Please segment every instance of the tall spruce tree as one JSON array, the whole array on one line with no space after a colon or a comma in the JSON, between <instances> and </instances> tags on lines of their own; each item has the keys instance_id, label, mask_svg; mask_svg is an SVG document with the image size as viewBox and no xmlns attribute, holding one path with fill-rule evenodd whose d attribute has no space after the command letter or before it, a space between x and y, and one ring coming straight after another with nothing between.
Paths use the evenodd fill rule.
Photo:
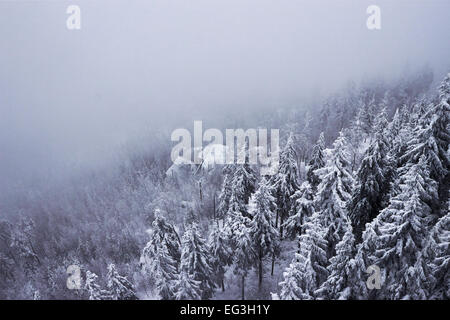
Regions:
<instances>
[{"instance_id":1,"label":"tall spruce tree","mask_svg":"<svg viewBox=\"0 0 450 320\"><path fill-rule=\"evenodd\" d=\"M276 255L279 249L279 235L277 230L273 224L274 219L274 214L273 209L275 200L270 193L266 180L263 178L260 182L258 189L251 199L251 209L250 214L252 217L249 227L250 238L252 238L254 250L257 256L258 274L258 286L261 288L263 277L263 258L267 255Z\"/></svg>"},{"instance_id":2,"label":"tall spruce tree","mask_svg":"<svg viewBox=\"0 0 450 320\"><path fill-rule=\"evenodd\" d=\"M101 288L97 283L98 276L95 273L88 271L86 273L85 289L88 291L89 295L89 300L111 300L111 293L106 290L101 289Z\"/></svg>"},{"instance_id":3,"label":"tall spruce tree","mask_svg":"<svg viewBox=\"0 0 450 320\"><path fill-rule=\"evenodd\" d=\"M152 282L154 282L156 291L162 300L167 300L174 299L175 289L175 282L177 278L177 264L169 253L166 244L163 242L155 242L149 241L145 247L141 256L141 266L143 267L143 271L147 273Z\"/></svg>"},{"instance_id":4,"label":"tall spruce tree","mask_svg":"<svg viewBox=\"0 0 450 320\"><path fill-rule=\"evenodd\" d=\"M432 229L423 249L414 268L410 268L408 273L409 277L407 283L409 288L407 298L416 299L450 299L450 209L447 214L438 220L436 224Z\"/></svg>"},{"instance_id":5,"label":"tall spruce tree","mask_svg":"<svg viewBox=\"0 0 450 320\"><path fill-rule=\"evenodd\" d=\"M203 299L207 299L211 298L215 287L213 280L213 272L211 267L210 256L206 242L199 232L197 223L193 223L187 226L182 238L182 250L180 270L192 276L192 279L200 282L201 298Z\"/></svg>"},{"instance_id":6,"label":"tall spruce tree","mask_svg":"<svg viewBox=\"0 0 450 320\"><path fill-rule=\"evenodd\" d=\"M294 146L293 134L290 134L286 144L280 154L280 161L278 170L276 174L272 176L270 182L272 193L275 198L275 202L277 206L276 220L276 224L278 227L278 218L280 221L279 225L280 227L280 237L283 238L283 225L289 214L293 205L292 195L299 189L299 174L297 164L297 158Z\"/></svg>"},{"instance_id":7,"label":"tall spruce tree","mask_svg":"<svg viewBox=\"0 0 450 320\"><path fill-rule=\"evenodd\" d=\"M381 211L379 216L374 219L363 235L363 247L370 264L376 264L383 272L384 282L381 289L373 291L369 297L376 298L400 299L407 295L407 278L408 268L416 263L418 256L424 245L424 235L427 230L427 217L431 212L431 208L422 200L426 187L425 182L429 173L424 157L422 157L418 164L412 165L402 178L400 188L401 192L390 199L389 206Z\"/></svg>"},{"instance_id":8,"label":"tall spruce tree","mask_svg":"<svg viewBox=\"0 0 450 320\"><path fill-rule=\"evenodd\" d=\"M113 300L136 300L137 298L134 287L131 282L128 281L126 277L122 276L118 273L114 264L109 264L108 267L107 280L107 284L108 288L111 293Z\"/></svg>"},{"instance_id":9,"label":"tall spruce tree","mask_svg":"<svg viewBox=\"0 0 450 320\"><path fill-rule=\"evenodd\" d=\"M279 299L284 300L307 300L311 298L310 296L304 294L301 289L299 285L302 275L301 271L302 267L298 261L297 257L295 256L294 261L288 266L283 274L284 280L279 283L280 289ZM297 252L295 255L298 255Z\"/></svg>"},{"instance_id":10,"label":"tall spruce tree","mask_svg":"<svg viewBox=\"0 0 450 320\"><path fill-rule=\"evenodd\" d=\"M248 271L254 264L256 255L254 250L252 238L250 236L250 232L249 227L251 220L238 212L230 213L231 225L231 238L233 254L234 273L240 277L241 281L241 297L243 301L245 298L245 279L248 273Z\"/></svg>"},{"instance_id":11,"label":"tall spruce tree","mask_svg":"<svg viewBox=\"0 0 450 320\"><path fill-rule=\"evenodd\" d=\"M365 154L356 176L355 186L348 208L350 218L351 218L357 241L360 241L365 225L376 217L385 204L390 185L392 172L394 169L389 153L390 145L385 129L387 126L387 122L385 109L382 109L376 120L376 134Z\"/></svg>"},{"instance_id":12,"label":"tall spruce tree","mask_svg":"<svg viewBox=\"0 0 450 320\"><path fill-rule=\"evenodd\" d=\"M353 298L354 294L352 293L353 287L352 279L354 276L354 270L352 260L355 253L355 239L352 230L351 225L349 220L347 230L342 239L336 246L336 255L330 259L330 264L327 269L328 269L329 275L327 279L316 292L317 296L324 299L346 299Z\"/></svg>"},{"instance_id":13,"label":"tall spruce tree","mask_svg":"<svg viewBox=\"0 0 450 320\"><path fill-rule=\"evenodd\" d=\"M209 236L208 243L208 247L210 254L210 263L213 271L214 277L215 282L220 285L223 291L225 290L224 283L225 267L231 264L232 256L232 252L225 233L217 226L213 224L212 230Z\"/></svg>"},{"instance_id":14,"label":"tall spruce tree","mask_svg":"<svg viewBox=\"0 0 450 320\"><path fill-rule=\"evenodd\" d=\"M175 283L175 300L200 300L201 296L200 281L194 280L192 275L189 274L185 271L181 271Z\"/></svg>"},{"instance_id":15,"label":"tall spruce tree","mask_svg":"<svg viewBox=\"0 0 450 320\"><path fill-rule=\"evenodd\" d=\"M155 212L155 218L152 223L152 227L149 233L150 237L149 244L154 245L161 243L167 248L168 253L175 263L175 267L179 264L181 255L180 249L180 245L181 245L179 236L175 229L175 227L170 223L167 220L158 209Z\"/></svg>"},{"instance_id":16,"label":"tall spruce tree","mask_svg":"<svg viewBox=\"0 0 450 320\"><path fill-rule=\"evenodd\" d=\"M401 114L404 110L397 108L395 113L391 121L388 126L387 134L387 138L391 141L391 154L396 166L397 167L401 166L400 157L405 151L406 143L409 139L409 131L410 133L409 126L406 131L406 127Z\"/></svg>"},{"instance_id":17,"label":"tall spruce tree","mask_svg":"<svg viewBox=\"0 0 450 320\"><path fill-rule=\"evenodd\" d=\"M319 220L321 224L327 232L325 238L328 244L327 253L328 259L335 255L335 245L340 242L347 229L347 225L348 215L346 206L350 198L350 194L352 186L353 180L352 176L349 170L349 164L348 153L346 149L346 138L341 134L334 143L330 158L325 167L316 171L322 180L318 188L318 192L315 201Z\"/></svg>"},{"instance_id":18,"label":"tall spruce tree","mask_svg":"<svg viewBox=\"0 0 450 320\"><path fill-rule=\"evenodd\" d=\"M315 174L315 170L325 167L325 158L324 154L325 144L324 134L322 131L317 142L314 146L313 149L311 158L309 162L309 166L307 174L307 178L313 189L316 189L320 182L319 177Z\"/></svg>"},{"instance_id":19,"label":"tall spruce tree","mask_svg":"<svg viewBox=\"0 0 450 320\"><path fill-rule=\"evenodd\" d=\"M430 171L430 177L438 183L438 188L439 198L434 199L433 211L438 216L442 215L441 212L445 212L446 200L448 197L450 182L450 159L448 151L450 142L450 126L448 125L450 121L450 74L445 77L439 88L439 100L437 104L428 110L423 117L423 121L419 121L408 144L408 149L401 159L406 165L411 165L418 162L421 156L426 156Z\"/></svg>"},{"instance_id":20,"label":"tall spruce tree","mask_svg":"<svg viewBox=\"0 0 450 320\"><path fill-rule=\"evenodd\" d=\"M327 231L320 222L318 213L314 213L305 225L304 232L299 238L299 248L291 264L284 274L284 281L280 283L281 290L280 295L280 299L291 299L297 297L301 299L314 299L317 291L328 276L327 263L328 265L327 250L328 244L325 238Z\"/></svg>"},{"instance_id":21,"label":"tall spruce tree","mask_svg":"<svg viewBox=\"0 0 450 320\"><path fill-rule=\"evenodd\" d=\"M232 191L232 173L229 172L229 170L225 171L224 169L224 179L222 184L222 188L218 198L218 203L216 219L225 219L227 213L229 209L229 204Z\"/></svg>"},{"instance_id":22,"label":"tall spruce tree","mask_svg":"<svg viewBox=\"0 0 450 320\"><path fill-rule=\"evenodd\" d=\"M245 216L249 216L247 208L248 203L252 193L255 191L257 179L256 174L253 168L248 164L239 164L241 165L236 165L231 186L231 192L229 202L228 210L233 212L238 211Z\"/></svg>"},{"instance_id":23,"label":"tall spruce tree","mask_svg":"<svg viewBox=\"0 0 450 320\"><path fill-rule=\"evenodd\" d=\"M295 204L292 209L293 212L291 213L285 223L286 234L292 238L296 237L302 233L302 227L306 222L307 219L313 215L314 211L314 193L313 189L308 181L304 181L299 190L291 197L295 200Z\"/></svg>"}]
</instances>

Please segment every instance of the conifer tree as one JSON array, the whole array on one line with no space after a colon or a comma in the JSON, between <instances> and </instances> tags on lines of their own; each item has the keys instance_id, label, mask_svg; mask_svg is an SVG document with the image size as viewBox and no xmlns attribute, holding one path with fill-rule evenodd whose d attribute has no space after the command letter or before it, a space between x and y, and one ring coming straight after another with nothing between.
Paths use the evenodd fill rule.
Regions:
<instances>
[{"instance_id":1,"label":"conifer tree","mask_svg":"<svg viewBox=\"0 0 450 320\"><path fill-rule=\"evenodd\" d=\"M250 236L250 232L249 227L251 220L237 212L231 215L232 219L232 240L234 272L241 278L241 296L243 301L245 298L245 279L248 273L249 268L254 264L256 255L253 246L253 242Z\"/></svg>"},{"instance_id":2,"label":"conifer tree","mask_svg":"<svg viewBox=\"0 0 450 320\"><path fill-rule=\"evenodd\" d=\"M408 165L418 162L421 156L426 156L430 171L430 177L438 183L439 198L434 199L434 213L439 212L439 207L446 206L445 200L441 203L439 199L447 199L450 185L450 158L448 152L450 141L450 128L448 124L450 120L450 74L448 74L439 87L439 102L425 113L423 121L419 121L409 142L407 151L401 158L402 162Z\"/></svg>"},{"instance_id":3,"label":"conifer tree","mask_svg":"<svg viewBox=\"0 0 450 320\"><path fill-rule=\"evenodd\" d=\"M375 127L377 131L373 140L366 152L356 175L355 187L350 201L348 207L349 213L355 232L357 240L359 241L365 225L378 215L379 211L385 206L386 198L388 193L391 180L392 171L394 170L392 162L389 155L390 145L385 130L387 124L385 109L383 109L377 118Z\"/></svg>"},{"instance_id":4,"label":"conifer tree","mask_svg":"<svg viewBox=\"0 0 450 320\"><path fill-rule=\"evenodd\" d=\"M354 277L354 273L352 260L355 253L355 240L349 220L347 230L342 240L336 245L336 255L331 258L328 268L329 275L327 279L316 293L320 297L324 299L348 299L353 297L352 292L353 288L352 277Z\"/></svg>"},{"instance_id":5,"label":"conifer tree","mask_svg":"<svg viewBox=\"0 0 450 320\"><path fill-rule=\"evenodd\" d=\"M182 238L182 252L180 270L185 272L189 275L191 275L193 280L200 282L201 298L204 299L208 299L212 297L214 287L213 276L210 259L210 254L209 254L205 239L200 234L197 223L193 223L187 226Z\"/></svg>"},{"instance_id":6,"label":"conifer tree","mask_svg":"<svg viewBox=\"0 0 450 320\"><path fill-rule=\"evenodd\" d=\"M211 257L210 261L214 276L214 279L217 284L221 286L223 292L224 290L224 281L225 267L231 264L232 256L232 252L230 247L225 233L214 224L208 240L208 247Z\"/></svg>"},{"instance_id":7,"label":"conifer tree","mask_svg":"<svg viewBox=\"0 0 450 320\"><path fill-rule=\"evenodd\" d=\"M348 153L346 149L346 138L341 134L336 140L333 145L331 156L325 167L316 171L322 180L318 188L318 192L315 201L319 219L320 222L327 232L325 238L328 244L327 257L330 258L335 254L335 245L340 242L347 228L347 223L348 215L346 206L349 200L353 179L349 170L349 166Z\"/></svg>"},{"instance_id":8,"label":"conifer tree","mask_svg":"<svg viewBox=\"0 0 450 320\"><path fill-rule=\"evenodd\" d=\"M406 143L409 139L409 126L407 131L401 114L404 110L397 108L392 120L388 126L387 135L387 139L391 141L391 155L397 168L401 165L400 158L402 154L404 154L406 146Z\"/></svg>"},{"instance_id":9,"label":"conifer tree","mask_svg":"<svg viewBox=\"0 0 450 320\"><path fill-rule=\"evenodd\" d=\"M368 243L360 243L356 248L356 253L354 257L348 263L345 270L347 277L343 290L339 294L339 299L355 299L357 300L368 299L369 295L369 291L366 280L368 276L367 271L370 265L368 257L366 255L367 249L363 246ZM365 230L364 234L368 234L371 231L369 227L369 230Z\"/></svg>"},{"instance_id":10,"label":"conifer tree","mask_svg":"<svg viewBox=\"0 0 450 320\"><path fill-rule=\"evenodd\" d=\"M304 232L299 238L299 249L288 269L284 274L285 280L280 283L282 292L280 298L287 297L293 297L297 296L301 299L314 299L316 296L315 292L319 289L323 282L327 280L328 274L327 266L328 262L327 257L327 249L328 245L325 237L328 231L321 225L318 213L314 213L305 225ZM297 280L297 286L294 285Z\"/></svg>"},{"instance_id":11,"label":"conifer tree","mask_svg":"<svg viewBox=\"0 0 450 320\"><path fill-rule=\"evenodd\" d=\"M431 230L430 234L414 268L410 268L407 281L408 289L408 296L405 298L418 299L450 299L450 209L448 214L439 219L435 226Z\"/></svg>"},{"instance_id":12,"label":"conifer tree","mask_svg":"<svg viewBox=\"0 0 450 320\"><path fill-rule=\"evenodd\" d=\"M155 284L155 288L162 300L169 300L174 299L175 289L175 282L177 278L177 265L169 253L166 244L163 242L155 242L149 241L145 247L141 256L141 263L143 270L149 274L151 280L153 280Z\"/></svg>"},{"instance_id":13,"label":"conifer tree","mask_svg":"<svg viewBox=\"0 0 450 320\"><path fill-rule=\"evenodd\" d=\"M273 226L274 214L273 209L275 200L270 193L266 180L263 178L261 181L258 189L251 199L251 209L250 214L252 217L249 227L250 238L252 238L254 250L256 254L258 263L258 282L259 288L261 288L263 276L263 258L267 255L276 255L279 249L279 235L277 229Z\"/></svg>"},{"instance_id":14,"label":"conifer tree","mask_svg":"<svg viewBox=\"0 0 450 320\"><path fill-rule=\"evenodd\" d=\"M319 177L315 174L315 170L325 167L325 158L324 154L325 144L324 134L322 131L317 142L314 146L313 149L311 158L309 162L309 168L307 174L307 178L313 189L317 187L320 182Z\"/></svg>"},{"instance_id":15,"label":"conifer tree","mask_svg":"<svg viewBox=\"0 0 450 320\"><path fill-rule=\"evenodd\" d=\"M375 125L375 116L377 112L375 102L375 97L372 96L365 105L363 116L363 122L364 126L363 128L367 135L369 135L372 133L374 125Z\"/></svg>"},{"instance_id":16,"label":"conifer tree","mask_svg":"<svg viewBox=\"0 0 450 320\"><path fill-rule=\"evenodd\" d=\"M281 289L280 290L279 298L282 300L299 300L310 299L310 296L305 295L302 290L299 286L300 280L302 276L301 271L301 266L299 262L296 261L300 258L295 257L294 261L288 266L283 274L284 280L279 284ZM295 254L298 255L298 253Z\"/></svg>"},{"instance_id":17,"label":"conifer tree","mask_svg":"<svg viewBox=\"0 0 450 320\"><path fill-rule=\"evenodd\" d=\"M364 109L363 108L359 108L357 113L356 115L352 121L350 128L353 134L353 139L356 141L352 141L353 144L358 145L362 140L362 139L366 134L364 129L363 128Z\"/></svg>"},{"instance_id":18,"label":"conifer tree","mask_svg":"<svg viewBox=\"0 0 450 320\"><path fill-rule=\"evenodd\" d=\"M136 300L137 298L135 292L134 286L127 280L127 278L122 276L118 273L114 264L110 264L108 267L107 280L107 284L108 288L111 293L113 300Z\"/></svg>"},{"instance_id":19,"label":"conifer tree","mask_svg":"<svg viewBox=\"0 0 450 320\"><path fill-rule=\"evenodd\" d=\"M280 154L280 162L278 170L276 174L271 177L270 184L273 196L274 195L276 204L278 209L276 215L276 227L278 224L278 219L280 219L280 236L282 239L283 233L283 224L291 211L293 204L292 196L299 188L299 174L297 164L297 158L294 147L293 135L291 134L288 139L286 144Z\"/></svg>"},{"instance_id":20,"label":"conifer tree","mask_svg":"<svg viewBox=\"0 0 450 320\"><path fill-rule=\"evenodd\" d=\"M372 131L374 120L373 116L375 111L374 100L372 97L366 104L365 98L361 97L359 101L359 109L354 122L355 128L361 133L362 133L365 138L369 136Z\"/></svg>"},{"instance_id":21,"label":"conifer tree","mask_svg":"<svg viewBox=\"0 0 450 320\"><path fill-rule=\"evenodd\" d=\"M181 255L180 250L180 238L173 225L167 221L165 217L161 213L157 208L155 214L155 218L152 223L152 227L149 233L150 237L149 244L155 245L161 242L166 247L169 255L175 261L176 265L179 264Z\"/></svg>"},{"instance_id":22,"label":"conifer tree","mask_svg":"<svg viewBox=\"0 0 450 320\"><path fill-rule=\"evenodd\" d=\"M200 300L201 296L200 281L193 280L193 276L189 275L186 271L181 271L175 283L175 300Z\"/></svg>"},{"instance_id":23,"label":"conifer tree","mask_svg":"<svg viewBox=\"0 0 450 320\"><path fill-rule=\"evenodd\" d=\"M293 211L288 218L285 223L286 234L291 237L294 238L302 233L302 226L306 223L307 218L311 217L314 212L314 193L312 188L309 182L305 181L300 187L300 188L292 197L295 201L295 206L293 206Z\"/></svg>"},{"instance_id":24,"label":"conifer tree","mask_svg":"<svg viewBox=\"0 0 450 320\"><path fill-rule=\"evenodd\" d=\"M99 285L96 283L98 277L95 273L88 271L86 273L85 289L88 291L89 295L89 300L111 300L111 295L108 291L101 289Z\"/></svg>"},{"instance_id":25,"label":"conifer tree","mask_svg":"<svg viewBox=\"0 0 450 320\"><path fill-rule=\"evenodd\" d=\"M257 179L255 171L248 163L236 165L231 186L231 193L229 203L229 211L232 206L233 211L237 210L236 207L238 207L240 212L245 216L248 216L247 207L246 207L248 203L252 193L255 191Z\"/></svg>"},{"instance_id":26,"label":"conifer tree","mask_svg":"<svg viewBox=\"0 0 450 320\"><path fill-rule=\"evenodd\" d=\"M218 203L216 219L225 219L227 213L229 209L229 203L232 191L232 177L231 173L227 172L224 171L224 179L222 184L222 188L218 198Z\"/></svg>"},{"instance_id":27,"label":"conifer tree","mask_svg":"<svg viewBox=\"0 0 450 320\"><path fill-rule=\"evenodd\" d=\"M403 175L400 186L401 192L390 199L389 206L381 211L379 216L375 218L363 235L363 245L365 253L371 264L376 264L384 273L384 283L381 289L372 292L371 297L381 297L391 299L402 299L407 293L407 280L408 268L417 262L418 255L424 245L424 235L427 230L427 222L426 217L431 213L431 209L422 199L426 189L425 182L429 173L423 156L418 164L414 165Z\"/></svg>"}]
</instances>

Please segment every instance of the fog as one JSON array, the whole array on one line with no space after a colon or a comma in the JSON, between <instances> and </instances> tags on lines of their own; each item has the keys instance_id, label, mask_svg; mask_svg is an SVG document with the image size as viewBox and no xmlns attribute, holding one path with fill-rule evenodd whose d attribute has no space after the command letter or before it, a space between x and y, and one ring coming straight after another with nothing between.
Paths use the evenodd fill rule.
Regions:
<instances>
[{"instance_id":1,"label":"fog","mask_svg":"<svg viewBox=\"0 0 450 320\"><path fill-rule=\"evenodd\" d=\"M176 123L179 118L200 118L206 114L222 114L227 111L245 108L258 112L258 108L297 103L313 98L313 94L332 92L349 81L373 77L389 78L398 76L408 67L428 65L435 71L436 79L449 70L450 2L446 0L410 1L351 0L310 1L288 0L152 0L88 1L74 0L70 1L0 1L0 190L6 190L15 182L46 175L58 167L65 167L67 163L100 163L113 154L116 146L164 123ZM368 30L366 26L366 7L375 3L381 7L381 30ZM66 25L68 4L78 4L81 9L81 30L67 30Z\"/></svg>"}]
</instances>

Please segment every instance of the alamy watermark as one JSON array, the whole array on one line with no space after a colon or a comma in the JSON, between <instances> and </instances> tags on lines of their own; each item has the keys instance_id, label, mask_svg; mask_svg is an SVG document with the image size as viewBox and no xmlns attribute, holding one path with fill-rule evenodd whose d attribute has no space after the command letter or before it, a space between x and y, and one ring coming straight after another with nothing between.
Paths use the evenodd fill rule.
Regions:
<instances>
[{"instance_id":1,"label":"alamy watermark","mask_svg":"<svg viewBox=\"0 0 450 320\"><path fill-rule=\"evenodd\" d=\"M66 26L68 30L81 30L81 9L79 5L69 5L66 10L66 14L68 15L66 22ZM381 10L379 6L375 5L371 5L367 7L366 12L369 15L366 21L366 25L369 30L381 30Z\"/></svg>"},{"instance_id":2,"label":"alamy watermark","mask_svg":"<svg viewBox=\"0 0 450 320\"><path fill-rule=\"evenodd\" d=\"M279 129L270 129L270 145L269 140L268 130L261 128L255 129L251 128L244 131L244 129L225 129L225 145L224 142L224 136L221 130L214 128L207 129L203 133L203 125L202 121L194 121L194 126L193 139L190 131L184 128L180 128L173 131L171 135L171 141L179 143L172 148L171 157L172 161L177 164L202 164L206 161L215 164L242 164L247 163L253 165L261 165L261 175L272 175L277 172L279 163ZM202 143L207 143L206 148Z\"/></svg>"},{"instance_id":3,"label":"alamy watermark","mask_svg":"<svg viewBox=\"0 0 450 320\"><path fill-rule=\"evenodd\" d=\"M373 289L377 289L377 290L381 289L381 269L376 265L372 265L367 268L366 273L370 274L366 282L367 288L371 290Z\"/></svg>"}]
</instances>

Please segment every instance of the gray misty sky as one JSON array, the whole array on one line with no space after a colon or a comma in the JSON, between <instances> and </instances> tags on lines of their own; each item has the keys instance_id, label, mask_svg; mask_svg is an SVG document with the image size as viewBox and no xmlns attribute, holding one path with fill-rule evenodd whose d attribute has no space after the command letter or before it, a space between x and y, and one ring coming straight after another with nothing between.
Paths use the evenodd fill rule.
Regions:
<instances>
[{"instance_id":1,"label":"gray misty sky","mask_svg":"<svg viewBox=\"0 0 450 320\"><path fill-rule=\"evenodd\" d=\"M257 110L261 105L273 105L302 98L314 91L329 92L351 79L356 81L365 76L398 76L407 65L419 67L427 63L440 75L448 71L450 47L450 0L370 0L339 0L321 1L279 0L136 0L0 1L0 185L37 175L68 162L92 162L102 158L115 144L138 135L141 130L184 115L199 115L204 112L245 107ZM382 30L370 32L366 26L366 9L371 3L381 7ZM69 31L66 27L66 7L75 3L81 7L81 30Z\"/></svg>"}]
</instances>

